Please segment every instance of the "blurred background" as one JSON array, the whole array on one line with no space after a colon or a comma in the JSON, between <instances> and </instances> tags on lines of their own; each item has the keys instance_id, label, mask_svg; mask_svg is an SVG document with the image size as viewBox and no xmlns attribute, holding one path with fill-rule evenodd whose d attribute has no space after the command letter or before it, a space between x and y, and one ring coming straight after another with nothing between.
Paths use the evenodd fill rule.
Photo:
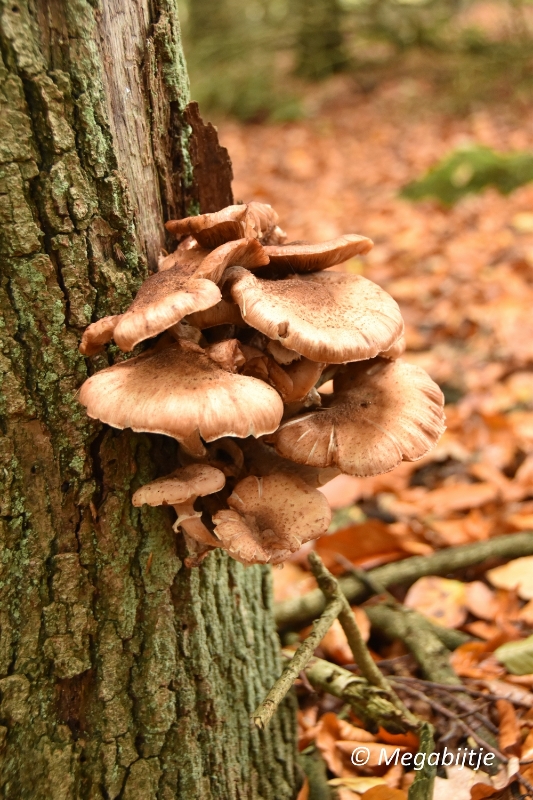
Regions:
<instances>
[{"instance_id":1,"label":"blurred background","mask_svg":"<svg viewBox=\"0 0 533 800\"><path fill-rule=\"evenodd\" d=\"M450 0L247 0L182 0L181 12L193 96L216 125L234 163L236 199L271 202L290 239L325 240L349 231L370 236L376 244L368 256L340 266L378 282L398 300L407 325L407 359L424 367L441 386L447 399L448 429L438 448L421 462L404 464L388 475L368 479L340 478L330 486L330 500L339 511L337 524L373 525L375 548L368 537L369 558L379 561L384 547L415 553L533 527L533 72L533 3L516 0L477 2Z\"/></svg>"},{"instance_id":2,"label":"blurred background","mask_svg":"<svg viewBox=\"0 0 533 800\"><path fill-rule=\"evenodd\" d=\"M376 245L366 257L349 261L337 268L361 274L383 286L399 303L406 323L407 360L425 368L446 394L447 429L436 449L418 463L404 463L388 474L372 478L338 477L324 489L335 512L331 533L315 545L329 568L340 573L350 563L363 568L533 528L533 4L519 0L246 0L183 0L181 11L193 98L200 102L203 116L214 120L233 161L235 198L272 203L290 240L321 241L350 232L370 236ZM483 641L475 652L455 650L453 667L463 679L501 679L528 692L533 686L533 557L514 560L503 575L485 565L464 571L458 579L422 578L396 598L446 627L456 628ZM314 581L301 558L274 572L276 598L281 601L310 589ZM501 643L528 638L530 660L515 673L493 655ZM319 651L341 665L352 658L339 627L331 629ZM342 799L358 798L359 776L329 759L330 775L350 779ZM408 658L406 649L397 641L388 647L371 638L375 658ZM303 747L311 738L305 731L328 706L310 701L311 722L300 716ZM369 635L364 608L356 609L358 624ZM410 773L389 784L406 789ZM443 797L451 797L446 780Z\"/></svg>"}]
</instances>

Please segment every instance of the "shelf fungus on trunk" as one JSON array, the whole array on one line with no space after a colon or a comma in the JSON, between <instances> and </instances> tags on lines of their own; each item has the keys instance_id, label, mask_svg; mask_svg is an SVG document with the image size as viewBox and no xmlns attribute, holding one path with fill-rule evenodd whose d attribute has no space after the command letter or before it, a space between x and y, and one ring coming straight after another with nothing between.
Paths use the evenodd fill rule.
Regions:
<instances>
[{"instance_id":1,"label":"shelf fungus on trunk","mask_svg":"<svg viewBox=\"0 0 533 800\"><path fill-rule=\"evenodd\" d=\"M135 491L133 505L170 505L176 510L175 529L182 531L190 551L188 566L197 565L213 547L222 548L244 564L283 562L303 544L327 532L331 512L319 487L340 473L366 477L391 470L403 460L418 460L435 445L444 429L443 394L424 371L400 360L405 348L402 318L397 304L382 288L356 274L323 271L372 248L372 241L353 233L322 244L289 243L278 225L278 216L269 205L254 202L195 217L167 222L167 229L180 240L174 253L161 255L158 272L144 282L127 312L93 322L84 333L79 350L90 358L112 340L125 352L146 341L142 354L96 373L82 385L79 397L89 416L112 426L168 435L180 442L175 472ZM327 381L330 389L316 390Z\"/></svg>"}]
</instances>

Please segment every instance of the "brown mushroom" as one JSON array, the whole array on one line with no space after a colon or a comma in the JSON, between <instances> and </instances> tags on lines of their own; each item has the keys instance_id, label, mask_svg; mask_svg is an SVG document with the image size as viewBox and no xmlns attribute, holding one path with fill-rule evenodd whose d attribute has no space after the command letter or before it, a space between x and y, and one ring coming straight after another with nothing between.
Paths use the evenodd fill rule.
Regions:
<instances>
[{"instance_id":1,"label":"brown mushroom","mask_svg":"<svg viewBox=\"0 0 533 800\"><path fill-rule=\"evenodd\" d=\"M245 364L246 358L241 350L239 341L236 339L227 339L210 345L205 348L206 354L214 361L227 371L234 373L243 365Z\"/></svg>"},{"instance_id":2,"label":"brown mushroom","mask_svg":"<svg viewBox=\"0 0 533 800\"><path fill-rule=\"evenodd\" d=\"M329 467L321 468L297 463L281 456L271 447L262 440L248 438L241 445L247 469L252 475L265 476L281 472L295 475L313 488L319 488L341 474L341 470L336 467Z\"/></svg>"},{"instance_id":3,"label":"brown mushroom","mask_svg":"<svg viewBox=\"0 0 533 800\"><path fill-rule=\"evenodd\" d=\"M391 360L396 360L401 357L404 353L406 349L406 343L405 336L402 334L396 342L387 350L379 354L383 358Z\"/></svg>"},{"instance_id":4,"label":"brown mushroom","mask_svg":"<svg viewBox=\"0 0 533 800\"><path fill-rule=\"evenodd\" d=\"M283 415L283 403L276 391L266 384L253 378L227 372L207 356L202 348L192 342L183 340L154 353L150 351L97 373L88 379L81 388L79 398L90 416L117 428L131 428L136 431L147 431L172 436L193 450L200 445L199 436L209 442L224 436L246 437L250 435L258 436L275 431Z\"/></svg>"},{"instance_id":5,"label":"brown mushroom","mask_svg":"<svg viewBox=\"0 0 533 800\"><path fill-rule=\"evenodd\" d=\"M163 272L176 267L180 267L180 272L184 275L191 276L200 266L205 258L209 255L211 251L203 248L191 237L187 237L178 247L173 253L162 255L158 261L158 271Z\"/></svg>"},{"instance_id":6,"label":"brown mushroom","mask_svg":"<svg viewBox=\"0 0 533 800\"><path fill-rule=\"evenodd\" d=\"M270 438L279 454L296 462L321 467L336 465L345 473L356 476L370 476L390 471L403 460L416 461L428 452L436 443L444 430L443 395L439 388L421 368L406 363L378 358L371 361L350 365L334 379L335 393L327 397L329 405L325 408L298 416L283 423L275 434Z\"/></svg>"},{"instance_id":7,"label":"brown mushroom","mask_svg":"<svg viewBox=\"0 0 533 800\"><path fill-rule=\"evenodd\" d=\"M348 234L332 240L317 244L301 243L293 243L275 246L269 245L265 246L265 251L270 260L270 265L278 276L294 273L310 273L323 270L343 262L357 255L366 254L373 246L373 242L366 237L353 234Z\"/></svg>"},{"instance_id":8,"label":"brown mushroom","mask_svg":"<svg viewBox=\"0 0 533 800\"><path fill-rule=\"evenodd\" d=\"M114 315L112 316L107 316L89 325L83 333L81 342L79 348L79 352L86 356L91 356L103 351L103 346L113 338L113 334L121 315Z\"/></svg>"},{"instance_id":9,"label":"brown mushroom","mask_svg":"<svg viewBox=\"0 0 533 800\"><path fill-rule=\"evenodd\" d=\"M268 258L264 249L256 238L242 238L224 244L211 251L204 259L194 274L194 278L205 278L217 283L221 280L226 269L231 266L236 265L250 269L268 264Z\"/></svg>"},{"instance_id":10,"label":"brown mushroom","mask_svg":"<svg viewBox=\"0 0 533 800\"><path fill-rule=\"evenodd\" d=\"M228 499L229 511L223 510L214 515L215 533L223 547L236 559L246 564L261 563L279 563L285 560L291 552L295 552L302 544L325 533L331 520L331 511L325 497L296 476L284 473L277 473L263 477L250 476L239 482Z\"/></svg>"},{"instance_id":11,"label":"brown mushroom","mask_svg":"<svg viewBox=\"0 0 533 800\"><path fill-rule=\"evenodd\" d=\"M215 305L207 309L189 315L186 320L189 324L202 330L228 324L246 327L246 324L242 318L239 307L234 303L222 299Z\"/></svg>"},{"instance_id":12,"label":"brown mushroom","mask_svg":"<svg viewBox=\"0 0 533 800\"><path fill-rule=\"evenodd\" d=\"M134 493L132 500L133 505L139 507L146 503L151 506L166 505L172 505L178 514L178 518L173 527L176 532L180 526L192 539L201 544L216 548L220 544L204 524L201 519L201 512L196 511L193 504L197 497L212 494L222 489L225 484L225 476L221 471L211 466L203 464L192 464L185 467L179 468L169 475L158 479L142 487Z\"/></svg>"},{"instance_id":13,"label":"brown mushroom","mask_svg":"<svg viewBox=\"0 0 533 800\"><path fill-rule=\"evenodd\" d=\"M209 308L217 304L221 298L220 291L214 283L209 280L183 277L178 266L152 275L142 284L135 299L129 308L119 319L113 334L117 345L124 351L130 351L137 344L166 330L183 319L186 315Z\"/></svg>"},{"instance_id":14,"label":"brown mushroom","mask_svg":"<svg viewBox=\"0 0 533 800\"><path fill-rule=\"evenodd\" d=\"M234 301L239 305L243 320L272 339L280 341L286 348L294 350L313 361L335 363L369 359L386 350L398 339L403 330L403 321L397 304L387 293L375 284L360 276L334 272L297 276L277 281L260 279L240 267L233 267L226 271L227 281Z\"/></svg>"},{"instance_id":15,"label":"brown mushroom","mask_svg":"<svg viewBox=\"0 0 533 800\"><path fill-rule=\"evenodd\" d=\"M246 205L235 205L226 207L220 211L183 219L170 221L165 224L166 229L177 237L192 235L202 247L211 249L230 241L246 237L256 238L260 239L271 232L277 223L278 216L269 205L258 203L251 203Z\"/></svg>"}]
</instances>

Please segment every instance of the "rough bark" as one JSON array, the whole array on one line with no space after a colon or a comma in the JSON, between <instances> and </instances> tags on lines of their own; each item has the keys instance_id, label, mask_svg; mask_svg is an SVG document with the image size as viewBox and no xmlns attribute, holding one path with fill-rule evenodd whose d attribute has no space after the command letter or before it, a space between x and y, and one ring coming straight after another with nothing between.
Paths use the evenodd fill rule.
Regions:
<instances>
[{"instance_id":1,"label":"rough bark","mask_svg":"<svg viewBox=\"0 0 533 800\"><path fill-rule=\"evenodd\" d=\"M258 567L247 569L215 552L200 569L187 570L166 510L132 508L131 491L174 465L175 444L167 438L113 431L88 420L75 395L88 370L104 367L116 352L87 361L76 350L84 326L107 313L121 313L165 244L164 219L200 210L207 190L199 185L205 159L185 118L188 87L175 8L169 0L23 0L0 1L0 483L0 796L12 800L173 800L177 798L293 798L299 785L294 756L294 716L289 700L265 733L252 730L248 717L281 670L271 610L269 571ZM223 205L230 196L227 164L211 204ZM213 130L199 136L214 154Z\"/></svg>"}]
</instances>

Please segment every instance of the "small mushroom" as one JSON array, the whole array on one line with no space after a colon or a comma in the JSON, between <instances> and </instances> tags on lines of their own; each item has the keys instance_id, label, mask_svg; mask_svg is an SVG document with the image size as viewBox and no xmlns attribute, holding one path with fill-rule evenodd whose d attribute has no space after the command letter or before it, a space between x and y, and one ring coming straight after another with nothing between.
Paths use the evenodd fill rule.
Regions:
<instances>
[{"instance_id":1,"label":"small mushroom","mask_svg":"<svg viewBox=\"0 0 533 800\"><path fill-rule=\"evenodd\" d=\"M403 321L397 304L385 291L375 284L360 276L332 272L298 276L276 281L257 278L248 271L238 267L231 267L226 273L231 295L240 308L243 319L250 325L274 340L314 361L334 363L369 359L386 350L398 339L403 330Z\"/></svg>"},{"instance_id":2,"label":"small mushroom","mask_svg":"<svg viewBox=\"0 0 533 800\"><path fill-rule=\"evenodd\" d=\"M236 265L250 269L268 264L268 258L264 249L256 238L244 238L225 243L211 251L204 259L194 274L194 278L205 278L217 283L221 280L225 271L228 267Z\"/></svg>"},{"instance_id":3,"label":"small mushroom","mask_svg":"<svg viewBox=\"0 0 533 800\"><path fill-rule=\"evenodd\" d=\"M179 516L173 527L176 532L180 527L193 539L200 544L218 548L220 544L204 524L201 519L201 512L196 511L193 504L197 497L212 494L222 489L225 484L225 476L221 471L211 466L203 464L192 464L178 469L169 475L154 481L142 487L134 493L132 500L133 505L139 507L146 503L151 506L166 505L172 505Z\"/></svg>"},{"instance_id":4,"label":"small mushroom","mask_svg":"<svg viewBox=\"0 0 533 800\"><path fill-rule=\"evenodd\" d=\"M145 504L152 506L169 505L178 505L196 497L211 494L221 490L225 484L225 476L220 470L205 464L191 464L178 468L168 475L157 479L139 488L132 497L132 502L135 507L139 507Z\"/></svg>"},{"instance_id":5,"label":"small mushroom","mask_svg":"<svg viewBox=\"0 0 533 800\"><path fill-rule=\"evenodd\" d=\"M292 391L287 394L282 394L282 398L286 404L298 402L304 399L316 385L326 365L323 363L312 361L304 357L299 360L294 362L284 368L284 372L291 379L292 385Z\"/></svg>"},{"instance_id":6,"label":"small mushroom","mask_svg":"<svg viewBox=\"0 0 533 800\"><path fill-rule=\"evenodd\" d=\"M202 247L211 249L230 241L246 237L256 238L260 239L271 232L277 223L278 216L269 205L254 202L246 205L237 205L229 206L217 212L167 222L165 226L168 231L177 237L192 235Z\"/></svg>"},{"instance_id":7,"label":"small mushroom","mask_svg":"<svg viewBox=\"0 0 533 800\"><path fill-rule=\"evenodd\" d=\"M403 460L416 461L428 452L436 443L444 430L443 395L439 388L421 368L405 363L377 358L371 361L350 365L334 379L335 394L327 396L329 405L325 408L295 417L282 424L276 433L270 438L279 454L296 462L321 467L336 465L345 473L356 476L370 476L388 472Z\"/></svg>"},{"instance_id":8,"label":"small mushroom","mask_svg":"<svg viewBox=\"0 0 533 800\"><path fill-rule=\"evenodd\" d=\"M113 334L121 315L114 315L112 316L107 316L89 325L83 333L81 342L79 348L79 352L86 356L91 356L103 351L103 346L113 338Z\"/></svg>"},{"instance_id":9,"label":"small mushroom","mask_svg":"<svg viewBox=\"0 0 533 800\"><path fill-rule=\"evenodd\" d=\"M366 254L373 246L373 242L366 237L353 234L348 234L332 240L317 244L301 243L293 243L275 246L267 244L265 251L270 260L270 264L278 276L294 273L310 273L323 270L343 262L357 255Z\"/></svg>"},{"instance_id":10,"label":"small mushroom","mask_svg":"<svg viewBox=\"0 0 533 800\"><path fill-rule=\"evenodd\" d=\"M279 365L286 365L290 364L296 360L300 359L300 354L283 346L278 340L270 340L267 345L267 349Z\"/></svg>"},{"instance_id":11,"label":"small mushroom","mask_svg":"<svg viewBox=\"0 0 533 800\"><path fill-rule=\"evenodd\" d=\"M140 342L161 333L182 320L186 315L209 308L217 304L221 298L220 290L213 282L201 279L183 277L178 266L150 276L141 286L134 301L126 312L119 319L113 334L117 345L124 351L130 351Z\"/></svg>"},{"instance_id":12,"label":"small mushroom","mask_svg":"<svg viewBox=\"0 0 533 800\"><path fill-rule=\"evenodd\" d=\"M231 510L220 510L213 518L215 533L223 547L236 559L245 564L264 563L279 563L285 560L291 552L295 552L304 543L325 533L331 520L331 511L324 495L311 487L296 476L284 473L277 473L263 477L249 476L237 484L228 501Z\"/></svg>"},{"instance_id":13,"label":"small mushroom","mask_svg":"<svg viewBox=\"0 0 533 800\"><path fill-rule=\"evenodd\" d=\"M88 415L119 429L129 428L172 436L193 450L199 448L200 436L207 442L226 436L246 437L250 435L258 436L273 432L279 424L283 413L283 403L276 391L260 380L227 372L206 355L202 348L190 341L181 340L158 352L149 352L96 373L81 386L79 401L86 406Z\"/></svg>"}]
</instances>

